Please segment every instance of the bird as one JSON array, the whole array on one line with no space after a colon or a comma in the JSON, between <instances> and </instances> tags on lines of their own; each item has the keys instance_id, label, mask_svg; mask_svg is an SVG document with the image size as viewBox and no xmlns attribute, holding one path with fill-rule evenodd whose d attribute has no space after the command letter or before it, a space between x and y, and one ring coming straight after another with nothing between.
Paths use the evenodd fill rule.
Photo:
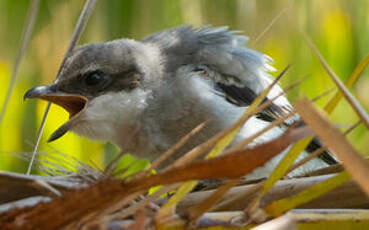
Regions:
<instances>
[{"instance_id":1,"label":"bird","mask_svg":"<svg viewBox=\"0 0 369 230\"><path fill-rule=\"evenodd\" d=\"M203 121L207 125L168 160L169 164L190 150L233 124L256 98L262 92L273 82L271 73L277 71L272 66L273 60L267 55L247 47L248 37L242 35L240 31L233 31L223 27L183 25L155 33L139 41L125 38L106 42L87 44L76 47L67 58L57 80L49 85L38 86L27 91L23 97L43 99L63 107L69 114L69 120L52 134L49 141L54 141L70 131L94 140L113 142L123 151L152 161L157 158ZM284 111L293 109L286 97L280 95L271 105L248 120L241 129L232 144L237 143L257 132L282 115ZM324 158L316 158L294 171L300 173L324 167L335 162L332 156L326 153ZM255 170L247 177L253 179L268 176L284 154L280 154L261 168ZM257 138L253 145L264 143L280 136L287 127L277 126ZM282 92L281 86L275 85L264 100L269 100ZM313 141L301 157L320 147L321 143ZM298 115L292 118L292 122L299 120Z\"/></svg>"}]
</instances>

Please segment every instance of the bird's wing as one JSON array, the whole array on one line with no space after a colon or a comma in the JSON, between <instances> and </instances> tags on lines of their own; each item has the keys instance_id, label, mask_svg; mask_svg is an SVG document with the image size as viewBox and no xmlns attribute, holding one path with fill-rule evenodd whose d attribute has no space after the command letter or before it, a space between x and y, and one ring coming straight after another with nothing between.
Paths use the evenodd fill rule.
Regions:
<instances>
[{"instance_id":1,"label":"bird's wing","mask_svg":"<svg viewBox=\"0 0 369 230\"><path fill-rule=\"evenodd\" d=\"M157 33L150 36L143 40L144 43L152 43L159 47L167 58L166 59L167 72L178 70L179 66L188 65L194 66L191 71L201 73L213 82L214 88L217 94L221 95L229 102L238 106L249 106L259 94L272 82L272 78L268 73L275 70L271 65L272 59L268 56L246 47L247 37L238 35L239 31L229 31L227 27L215 27L206 26L198 28L194 28L190 26L183 26ZM273 104L259 114L258 117L267 121L271 121L283 114L284 109L290 110L292 107L286 98L282 96L275 100ZM277 84L263 101L266 101L278 95L282 90Z\"/></svg>"},{"instance_id":2,"label":"bird's wing","mask_svg":"<svg viewBox=\"0 0 369 230\"><path fill-rule=\"evenodd\" d=\"M223 96L227 101L238 106L247 106L251 104L260 93L272 83L272 78L269 73L276 70L271 66L272 59L266 55L246 47L247 37L238 35L240 31L229 31L227 27L216 27L206 26L198 28L194 28L191 26L182 26L154 34L141 41L145 43L150 43L160 48L161 52L166 56L165 63L168 72L175 72L182 66L192 66L192 71L200 73L213 82L214 88L216 93ZM292 110L292 106L284 96L280 96L267 108L258 114L258 118L270 122L281 116L285 110ZM273 98L280 94L283 90L276 84L264 100L264 102ZM306 150L312 152L321 146L318 139L314 139ZM332 163L336 162L332 156L326 151L321 158L328 163ZM297 115L289 121L287 125L300 120Z\"/></svg>"},{"instance_id":3,"label":"bird's wing","mask_svg":"<svg viewBox=\"0 0 369 230\"><path fill-rule=\"evenodd\" d=\"M256 93L260 93L265 87L266 83L264 77L270 78L265 73L275 70L270 65L271 59L265 55L251 49L244 47L248 37L237 35L238 31L228 31L227 27L221 27L215 28L208 26L198 28L194 28L190 26L182 26L157 33L150 36L143 40L144 43L153 43L160 48L167 60L165 60L168 68L178 69L181 65L195 64L200 66L203 65L214 71L214 74L211 76L214 81L229 84L235 84L241 87L246 85Z\"/></svg>"}]
</instances>

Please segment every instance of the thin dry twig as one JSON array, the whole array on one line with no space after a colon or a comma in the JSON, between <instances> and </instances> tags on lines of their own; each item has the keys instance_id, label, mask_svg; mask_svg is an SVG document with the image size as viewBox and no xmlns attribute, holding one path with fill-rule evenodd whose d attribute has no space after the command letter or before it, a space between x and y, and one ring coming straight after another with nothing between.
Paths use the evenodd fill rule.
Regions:
<instances>
[{"instance_id":1,"label":"thin dry twig","mask_svg":"<svg viewBox=\"0 0 369 230\"><path fill-rule=\"evenodd\" d=\"M182 138L172 147L164 153L158 158L154 161L153 162L151 166L147 171L151 171L152 169L156 169L159 165L167 159L176 151L180 148L192 137L204 128L208 121L204 121L206 122L203 122L194 128L192 131Z\"/></svg>"},{"instance_id":2,"label":"thin dry twig","mask_svg":"<svg viewBox=\"0 0 369 230\"><path fill-rule=\"evenodd\" d=\"M287 114L272 122L262 129L251 136L242 141L237 145L233 148L228 151L230 152L235 151L239 151L241 150L254 141L254 140L268 131L282 124L288 119L292 117L292 116L296 114L296 112L291 112Z\"/></svg>"},{"instance_id":3,"label":"thin dry twig","mask_svg":"<svg viewBox=\"0 0 369 230\"><path fill-rule=\"evenodd\" d=\"M27 14L26 20L26 24L22 35L21 41L21 45L18 52L13 69L7 92L2 110L1 109L0 120L0 124L1 124L6 112L12 93L14 89L17 78L17 76L21 62L25 53L32 33L38 12L39 8L39 5L40 1L38 0L33 0Z\"/></svg>"},{"instance_id":4,"label":"thin dry twig","mask_svg":"<svg viewBox=\"0 0 369 230\"><path fill-rule=\"evenodd\" d=\"M291 6L292 0L289 0L285 7L277 14L265 28L252 42L250 45L253 46L255 46L258 41L270 30L273 26L287 11Z\"/></svg>"},{"instance_id":5,"label":"thin dry twig","mask_svg":"<svg viewBox=\"0 0 369 230\"><path fill-rule=\"evenodd\" d=\"M42 180L39 179L34 181L37 185L42 187L43 189L47 190L50 195L56 197L61 197L62 195L63 194L51 185L50 184L43 180Z\"/></svg>"},{"instance_id":6,"label":"thin dry twig","mask_svg":"<svg viewBox=\"0 0 369 230\"><path fill-rule=\"evenodd\" d=\"M300 208L313 209L336 208L334 209L345 208L365 208L369 207L369 197L365 195L357 184L352 179L350 181L340 186L316 199L304 204ZM333 178L336 174L324 175L294 178L278 181L268 194L261 199L261 208L275 201L293 196L313 186L321 183L329 179ZM211 208L211 211L221 212L226 211L237 211L242 210L252 202L254 197L258 195L256 193L260 188L260 183L233 187L223 198L221 202ZM184 198L177 206L177 213L180 215L187 213L188 209L197 205L209 197L214 191L206 191L194 192L187 195ZM157 202L161 204L161 200Z\"/></svg>"},{"instance_id":7,"label":"thin dry twig","mask_svg":"<svg viewBox=\"0 0 369 230\"><path fill-rule=\"evenodd\" d=\"M208 121L206 121L201 123L188 133L188 134L183 137L175 144L169 149L152 162L149 168L145 170L134 175L134 179L145 175L149 175L152 171L153 169L157 169L158 166L167 159L180 148L185 144L189 141L188 140L204 128Z\"/></svg>"},{"instance_id":8,"label":"thin dry twig","mask_svg":"<svg viewBox=\"0 0 369 230\"><path fill-rule=\"evenodd\" d=\"M207 150L207 148L214 146L212 150L205 156L205 159L209 159L214 157L222 153L226 147L230 144L246 121L252 116L256 114L262 110L266 103L259 106L267 96L272 88L275 86L280 79L286 72L289 69L290 65L288 65L271 84L267 87L263 91L251 104L234 124L228 128L214 136L214 137L190 151L177 160L172 165L167 167L166 170L169 170L177 166L180 166L194 159ZM181 186L176 194L159 210L158 214L155 219L160 221L169 217L173 215L175 207L179 200L181 200L183 196L191 191L195 187L198 182L196 181L190 181Z\"/></svg>"},{"instance_id":9,"label":"thin dry twig","mask_svg":"<svg viewBox=\"0 0 369 230\"><path fill-rule=\"evenodd\" d=\"M206 199L197 205L189 208L187 212L187 216L188 215L191 222L196 222L203 214L211 209L214 205L220 201L223 197L230 189L238 184L239 180L240 179L235 179L231 180L227 183L221 186L216 190Z\"/></svg>"},{"instance_id":10,"label":"thin dry twig","mask_svg":"<svg viewBox=\"0 0 369 230\"><path fill-rule=\"evenodd\" d=\"M207 211L217 203L224 195L226 193L239 182L241 178L237 178L229 181L225 184L219 188L207 199L203 202L197 206L190 209L188 213L190 217L191 220L194 221L201 217L202 214ZM233 148L228 151L229 152L241 151L243 148L249 144L258 137L276 126L281 124L286 120L295 114L297 113L293 112L292 112L274 121L264 128L250 137L241 142Z\"/></svg>"},{"instance_id":11,"label":"thin dry twig","mask_svg":"<svg viewBox=\"0 0 369 230\"><path fill-rule=\"evenodd\" d=\"M168 185L160 189L160 190L149 196L135 205L128 207L130 208L123 209L109 216L103 216L104 219L110 221L114 220L127 218L129 216L134 214L137 210L142 209L159 198L162 195L169 192L174 190L180 186L180 184L171 184L173 185ZM110 214L112 210L110 208Z\"/></svg>"},{"instance_id":12,"label":"thin dry twig","mask_svg":"<svg viewBox=\"0 0 369 230\"><path fill-rule=\"evenodd\" d=\"M247 112L236 122L225 130L217 134L211 138L207 141L201 144L190 151L177 160L170 166L169 166L164 170L168 170L177 166L179 166L189 162L196 158L202 154L208 149L213 146L220 140L238 128L243 124L252 116L258 113L266 108L271 105L272 101L273 100L270 100L265 103L263 103L260 105L255 109L253 111ZM290 66L287 66L279 75L268 87L268 88L263 91L265 92L269 92L274 85L276 85L281 77L286 73Z\"/></svg>"},{"instance_id":13,"label":"thin dry twig","mask_svg":"<svg viewBox=\"0 0 369 230\"><path fill-rule=\"evenodd\" d=\"M267 143L259 145L254 148L235 153L231 153L226 155L204 161L200 161L185 165L147 177L140 178L129 182L124 182L120 180L104 180L86 189L68 193L60 199L56 199L51 202L33 207L32 210L15 210L14 212L0 215L0 229L21 229L23 230L36 228L41 229L56 229L69 224L77 219L80 219L107 207L123 198L140 191L144 191L153 186L160 184L170 184L188 180L195 180L209 178L234 178L248 173L254 169L260 166L294 142L311 134L310 130L305 127L301 128L293 129L287 132L280 137ZM41 221L56 216L59 218L53 218L53 222ZM256 154L260 155L258 158L252 157ZM21 219L21 222L15 221Z\"/></svg>"},{"instance_id":14,"label":"thin dry twig","mask_svg":"<svg viewBox=\"0 0 369 230\"><path fill-rule=\"evenodd\" d=\"M126 152L121 151L106 167L104 170L104 174L103 172L104 177L109 177L112 173L116 167L119 161L125 153ZM128 138L126 139L124 144L129 143L132 139L137 133L139 131L139 127L136 127L130 134ZM128 169L123 169L126 170Z\"/></svg>"},{"instance_id":15,"label":"thin dry twig","mask_svg":"<svg viewBox=\"0 0 369 230\"><path fill-rule=\"evenodd\" d=\"M346 139L344 135L340 131L340 130L330 123L326 118L322 116L316 108L306 99L304 99L299 102L295 104L295 107L303 119L311 128L314 132L329 148L333 150L338 157L343 162L343 166L347 169L355 180L368 195L369 193L369 184L367 178L369 174L369 164L354 148Z\"/></svg>"},{"instance_id":16,"label":"thin dry twig","mask_svg":"<svg viewBox=\"0 0 369 230\"><path fill-rule=\"evenodd\" d=\"M128 225L128 230L146 230L145 225L147 221L148 215L146 211L147 210L142 209L137 211L135 219L133 223L129 226Z\"/></svg>"},{"instance_id":17,"label":"thin dry twig","mask_svg":"<svg viewBox=\"0 0 369 230\"><path fill-rule=\"evenodd\" d=\"M369 129L369 116L365 109L361 106L350 92L344 85L340 80L339 78L330 67L324 58L320 53L318 49L307 35L304 35L305 39L308 45L310 46L328 74L334 82L349 103L358 115L363 121L363 122L368 129Z\"/></svg>"},{"instance_id":18,"label":"thin dry twig","mask_svg":"<svg viewBox=\"0 0 369 230\"><path fill-rule=\"evenodd\" d=\"M328 147L326 146L322 146L311 153L306 157L298 162L297 162L292 166L291 167L288 172L287 175L291 172L308 162L323 153L323 152L328 150ZM360 120L346 130L346 131L342 134L347 135L361 124L362 121Z\"/></svg>"},{"instance_id":19,"label":"thin dry twig","mask_svg":"<svg viewBox=\"0 0 369 230\"><path fill-rule=\"evenodd\" d=\"M86 2L78 20L76 25L70 42L64 57L57 74L56 78L56 82L63 68L68 57L76 45L76 44L79 40L81 36L82 32L86 25L90 16L92 13L95 7L97 0L86 0ZM48 103L44 113L39 130L37 134L35 147L34 148L32 153L32 157L27 170L27 175L29 175L31 171L33 163L34 160L37 153L38 148L43 132L47 116L49 112L51 105L50 101Z\"/></svg>"},{"instance_id":20,"label":"thin dry twig","mask_svg":"<svg viewBox=\"0 0 369 230\"><path fill-rule=\"evenodd\" d=\"M330 89L329 89L320 94L310 100L313 102L315 102L328 95L334 91L336 89L332 88Z\"/></svg>"}]
</instances>

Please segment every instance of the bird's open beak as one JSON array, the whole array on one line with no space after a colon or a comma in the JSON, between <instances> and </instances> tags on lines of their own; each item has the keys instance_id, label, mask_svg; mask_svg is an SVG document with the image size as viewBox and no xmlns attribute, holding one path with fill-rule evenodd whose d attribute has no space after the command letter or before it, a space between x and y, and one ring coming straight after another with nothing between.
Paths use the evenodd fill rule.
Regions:
<instances>
[{"instance_id":1,"label":"bird's open beak","mask_svg":"<svg viewBox=\"0 0 369 230\"><path fill-rule=\"evenodd\" d=\"M53 133L48 141L52 141L57 139L66 133L70 128L73 122L72 123L73 118L77 116L85 107L87 103L87 98L79 95L70 94L57 91L55 85L51 84L52 85L39 86L31 89L26 92L24 96L24 99L32 98L36 98L45 100L58 105L64 108L69 114L69 121L63 125L57 130Z\"/></svg>"},{"instance_id":2,"label":"bird's open beak","mask_svg":"<svg viewBox=\"0 0 369 230\"><path fill-rule=\"evenodd\" d=\"M86 98L82 96L70 94L59 92L55 90L55 86L53 83L52 85L40 86L31 89L26 92L24 96L24 99L31 98L36 98L45 100L53 103L58 105L62 107L67 111L69 112L70 118L74 117L77 114L81 111L82 111L85 106L87 102Z\"/></svg>"}]
</instances>

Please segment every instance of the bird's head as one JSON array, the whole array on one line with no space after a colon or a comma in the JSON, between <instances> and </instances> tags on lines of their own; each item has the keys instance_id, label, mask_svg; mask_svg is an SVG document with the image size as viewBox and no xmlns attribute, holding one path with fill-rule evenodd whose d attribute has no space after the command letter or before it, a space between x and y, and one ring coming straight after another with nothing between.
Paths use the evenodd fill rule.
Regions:
<instances>
[{"instance_id":1,"label":"bird's head","mask_svg":"<svg viewBox=\"0 0 369 230\"><path fill-rule=\"evenodd\" d=\"M149 75L154 73L149 73L147 65L150 65L150 57L143 52L144 48L140 43L130 40L117 40L112 42L92 44L87 45L76 48L66 60L63 68L56 82L50 85L39 86L31 89L25 93L24 98L38 98L51 102L60 106L69 112L69 120L51 135L49 141L56 140L70 130L93 139L109 140L116 142L114 139L122 135L121 131L135 125L140 114L146 107L149 91L145 85Z\"/></svg>"}]
</instances>

